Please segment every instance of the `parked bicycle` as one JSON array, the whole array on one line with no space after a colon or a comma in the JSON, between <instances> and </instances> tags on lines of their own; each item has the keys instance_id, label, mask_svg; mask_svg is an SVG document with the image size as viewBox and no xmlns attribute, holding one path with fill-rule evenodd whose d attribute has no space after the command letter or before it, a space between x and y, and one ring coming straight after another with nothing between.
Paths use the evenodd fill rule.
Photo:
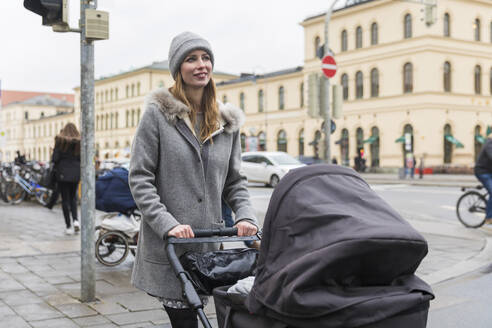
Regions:
<instances>
[{"instance_id":1,"label":"parked bicycle","mask_svg":"<svg viewBox=\"0 0 492 328\"><path fill-rule=\"evenodd\" d=\"M486 216L486 207L489 195L486 189L482 185L478 185L475 187L468 188L463 186L461 189L464 193L457 201L456 210L459 221L465 226L471 228L478 228L482 226L485 222Z\"/></svg>"},{"instance_id":2,"label":"parked bicycle","mask_svg":"<svg viewBox=\"0 0 492 328\"><path fill-rule=\"evenodd\" d=\"M30 171L32 170L28 167L16 167L13 171L13 179L7 185L5 191L5 197L8 203L14 205L21 203L27 196L34 196L39 203L43 205L47 204L51 195L51 190L40 185L33 177L33 175L39 176L39 173Z\"/></svg>"}]
</instances>

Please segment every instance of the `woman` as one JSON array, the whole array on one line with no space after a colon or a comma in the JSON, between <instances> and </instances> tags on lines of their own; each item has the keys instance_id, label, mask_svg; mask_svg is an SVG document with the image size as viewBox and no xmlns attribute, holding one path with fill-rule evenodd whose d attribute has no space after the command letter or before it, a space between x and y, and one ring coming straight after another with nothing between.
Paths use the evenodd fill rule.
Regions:
<instances>
[{"instance_id":1,"label":"woman","mask_svg":"<svg viewBox=\"0 0 492 328\"><path fill-rule=\"evenodd\" d=\"M75 232L79 232L80 228L77 216L77 206L76 193L80 178L80 134L73 123L67 123L55 138L55 145L52 157L52 161L54 165L56 179L62 198L62 207L66 225L66 234L71 235ZM70 214L72 214L73 224L73 228L71 223Z\"/></svg>"},{"instance_id":2,"label":"woman","mask_svg":"<svg viewBox=\"0 0 492 328\"><path fill-rule=\"evenodd\" d=\"M146 101L144 114L138 127L132 147L129 177L129 182L135 202L143 214L136 260L132 276L132 284L161 300L173 327L198 327L196 315L188 308L183 299L180 284L168 262L163 241L167 236L182 238L193 238L193 229L223 227L224 223L221 217L221 195L235 213L236 226L241 237L257 233L256 221L246 185L246 178L239 172L241 163L239 129L244 117L242 111L228 104L224 105L216 103L216 90L212 75L214 56L209 43L195 33L185 32L173 38L169 52L169 69L176 83L168 90L163 88L151 93ZM204 252L218 249L218 244L194 244L190 246L176 247L178 257L187 250Z\"/></svg>"}]
</instances>

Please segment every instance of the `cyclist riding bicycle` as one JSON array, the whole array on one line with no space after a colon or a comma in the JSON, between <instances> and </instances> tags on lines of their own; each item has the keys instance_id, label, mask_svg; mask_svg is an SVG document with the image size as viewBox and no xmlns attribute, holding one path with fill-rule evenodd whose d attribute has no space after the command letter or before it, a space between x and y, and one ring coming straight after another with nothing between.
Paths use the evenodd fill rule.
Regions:
<instances>
[{"instance_id":1,"label":"cyclist riding bicycle","mask_svg":"<svg viewBox=\"0 0 492 328\"><path fill-rule=\"evenodd\" d=\"M483 185L487 190L490 196L492 193L492 139L488 138L483 147L478 157L474 170L475 174L477 178ZM492 224L492 197L489 197L487 202L486 211L486 217L485 224Z\"/></svg>"}]
</instances>

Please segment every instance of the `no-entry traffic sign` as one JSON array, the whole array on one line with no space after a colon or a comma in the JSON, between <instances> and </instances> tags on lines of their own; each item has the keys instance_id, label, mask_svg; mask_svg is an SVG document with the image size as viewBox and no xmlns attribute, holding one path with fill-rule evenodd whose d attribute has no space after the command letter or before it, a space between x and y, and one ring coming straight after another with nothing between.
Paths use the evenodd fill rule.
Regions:
<instances>
[{"instance_id":1,"label":"no-entry traffic sign","mask_svg":"<svg viewBox=\"0 0 492 328\"><path fill-rule=\"evenodd\" d=\"M322 60L322 70L324 74L327 78L331 78L332 77L336 74L337 68L336 63L333 56L329 55L326 55Z\"/></svg>"}]
</instances>

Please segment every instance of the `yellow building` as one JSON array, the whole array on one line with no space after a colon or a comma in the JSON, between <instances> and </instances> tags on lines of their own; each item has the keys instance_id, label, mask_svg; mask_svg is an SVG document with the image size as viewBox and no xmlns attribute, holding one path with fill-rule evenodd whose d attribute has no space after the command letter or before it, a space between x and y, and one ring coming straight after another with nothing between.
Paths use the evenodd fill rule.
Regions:
<instances>
[{"instance_id":1,"label":"yellow building","mask_svg":"<svg viewBox=\"0 0 492 328\"><path fill-rule=\"evenodd\" d=\"M337 75L330 82L342 85L344 97L343 117L335 121L337 128L331 138L331 155L346 165L352 165L358 149L365 148L370 167L401 167L406 152L413 152L417 158L425 157L426 166L446 165L471 166L483 142L488 125L492 123L492 2L483 0L440 0L433 13L433 21L424 21L425 5L402 1L373 0L360 2L333 12L329 29L330 48L334 52L338 67ZM243 103L248 118L242 131L244 137L254 135L261 138L266 134L266 150L285 149L293 155L314 155L314 146L308 143L320 139L322 120L309 118L307 113L310 106L319 107L318 92L321 61L316 56L316 48L324 43L324 14L307 18L303 21L305 58L304 67L254 77L244 76L237 80L224 83L219 87L220 95L235 103ZM408 139L405 151L405 133Z\"/></svg>"}]
</instances>

